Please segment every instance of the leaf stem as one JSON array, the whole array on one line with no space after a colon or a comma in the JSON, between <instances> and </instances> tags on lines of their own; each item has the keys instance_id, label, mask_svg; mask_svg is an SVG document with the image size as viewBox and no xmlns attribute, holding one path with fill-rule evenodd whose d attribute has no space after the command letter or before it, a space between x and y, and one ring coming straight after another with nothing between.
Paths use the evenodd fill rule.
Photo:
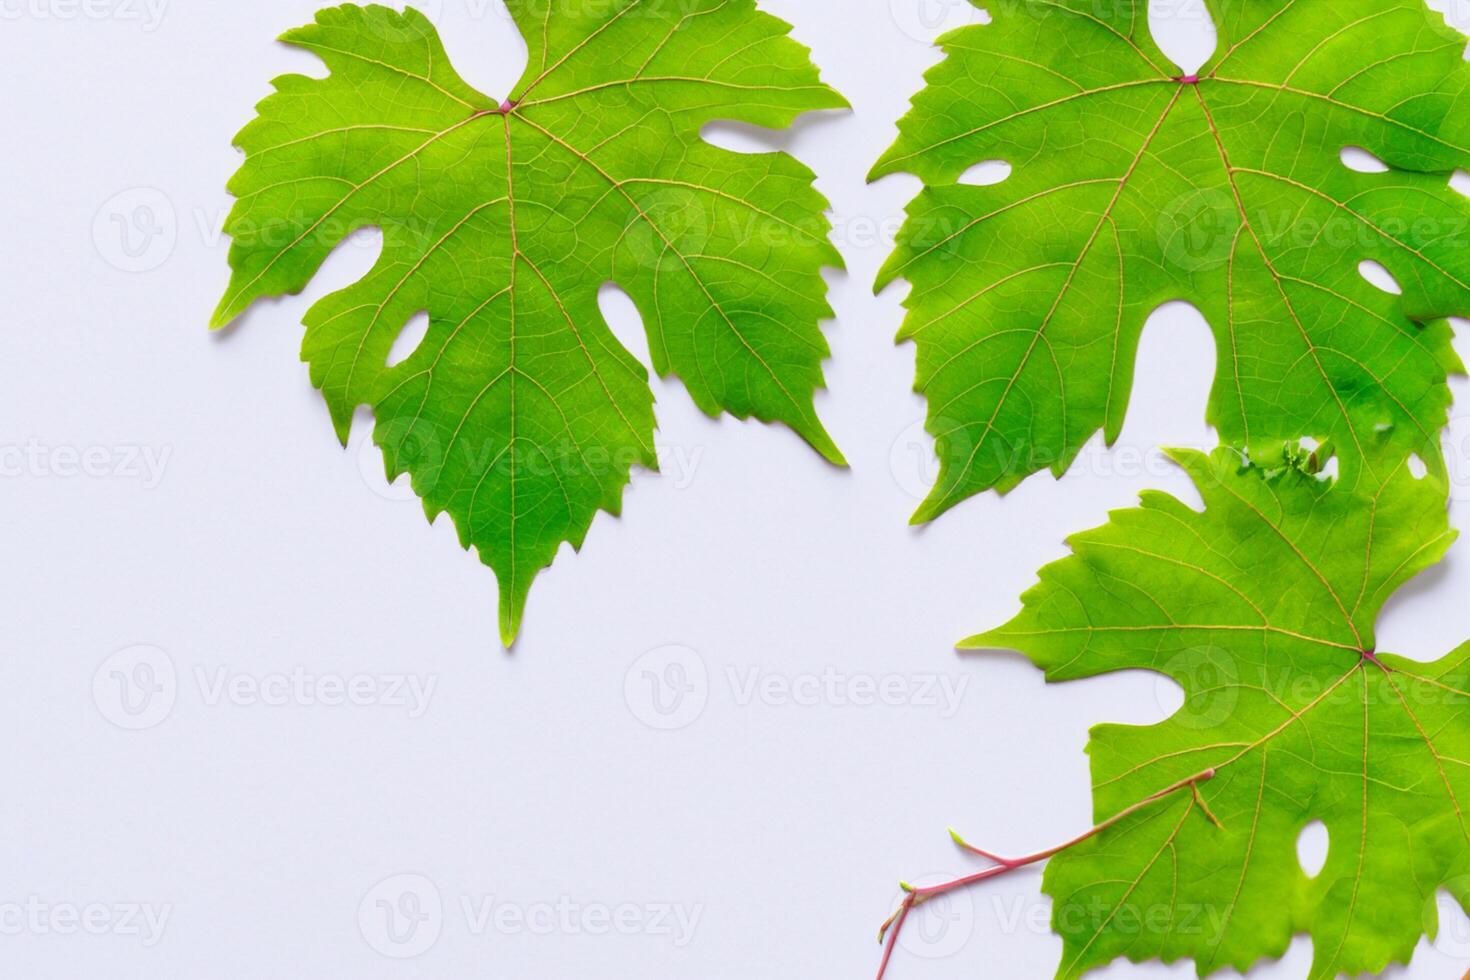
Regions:
<instances>
[{"instance_id":1,"label":"leaf stem","mask_svg":"<svg viewBox=\"0 0 1470 980\"><path fill-rule=\"evenodd\" d=\"M1216 769L1210 768L1183 779L1133 804L1076 837L1059 845L1018 858L1006 858L971 845L951 828L950 835L958 846L993 863L992 867L933 886L919 887L900 883L906 894L899 907L879 929L878 940L884 947L876 980L883 980L906 919L913 908L931 899L1014 871L1043 861L1090 839L1152 804L1187 788L1199 803L1198 785L1215 777Z\"/></svg>"}]
</instances>

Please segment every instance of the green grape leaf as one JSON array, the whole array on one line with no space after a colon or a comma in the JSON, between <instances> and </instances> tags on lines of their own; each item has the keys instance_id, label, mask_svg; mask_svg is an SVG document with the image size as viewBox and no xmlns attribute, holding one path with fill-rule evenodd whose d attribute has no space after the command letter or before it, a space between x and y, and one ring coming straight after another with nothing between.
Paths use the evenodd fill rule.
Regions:
<instances>
[{"instance_id":1,"label":"green grape leaf","mask_svg":"<svg viewBox=\"0 0 1470 980\"><path fill-rule=\"evenodd\" d=\"M1104 829L1049 858L1043 888L1054 900L1053 927L1065 941L1060 977L1072 978L1119 957L1195 961L1201 976L1283 955L1294 933L1310 934L1315 950L1312 978L1379 973L1391 962L1407 962L1421 935L1435 935L1437 888L1470 904L1470 643L1434 664L1376 651L1374 620L1395 589L1440 559L1456 535L1448 527L1444 481L1376 460L1381 478L1333 485L1305 462L1269 473L1223 449L1175 454L1205 499L1202 513L1161 492L1146 493L1139 508L1113 513L1109 524L1070 539L1072 555L1044 569L1013 622L965 642L965 648L1019 648L1055 682L1138 668L1161 673L1183 686L1185 701L1175 715L1154 726L1097 726L1089 744L1095 811ZM1312 821L1324 822L1331 840L1325 865L1314 878L1304 872L1296 850L1300 833Z\"/></svg>"},{"instance_id":2,"label":"green grape leaf","mask_svg":"<svg viewBox=\"0 0 1470 980\"><path fill-rule=\"evenodd\" d=\"M614 337L599 311L598 289L610 281L627 291L645 321L653 369L679 378L702 411L787 424L834 464L843 459L816 416L813 401L829 351L818 324L832 315L820 270L841 264L811 171L784 153L737 154L701 140L701 128L716 119L783 128L805 111L845 107L782 21L757 10L754 0L510 0L509 8L530 49L527 70L505 103L475 91L455 73L433 25L414 9L346 5L328 9L281 40L321 57L328 77L283 76L236 141L248 156L228 186L238 199L227 221L232 279L213 321L224 326L261 297L302 291L335 245L359 227L382 229L381 259L364 279L319 301L307 314L303 356L344 443L357 405L371 405L390 480L408 472L431 520L444 511L499 579L501 638L514 640L532 580L566 541L579 548L598 509L616 514L633 465L655 468L653 397L645 369ZM387 360L402 328L421 311L429 315L428 335L407 359L389 368Z\"/></svg>"},{"instance_id":3,"label":"green grape leaf","mask_svg":"<svg viewBox=\"0 0 1470 980\"><path fill-rule=\"evenodd\" d=\"M941 467L937 485L914 517L924 522L986 488L1006 491L1045 467L1061 475L1096 431L1115 442L1123 426L1142 323L1164 301L1183 299L1199 307L1216 337L1217 369L1207 416L1224 440L1261 460L1279 459L1287 444L1309 436L1337 449L1344 480L1356 480L1366 458L1391 448L1439 464L1437 434L1448 414L1447 374L1462 371L1445 317L1470 312L1470 203L1448 185L1453 170L1470 165L1470 71L1462 57L1467 42L1419 0L1206 0L1219 32L1219 49L1196 77L1170 65L1147 34L1147 0L1000 0L990 23L958 29L940 40L948 58L933 70L873 177L908 171L925 181L878 286L902 277L912 285L900 339L917 343L917 390L926 396ZM987 187L961 181L970 167L992 159L1012 164L1010 177ZM1397 279L1401 296L1373 287L1358 271L1363 261L1377 262ZM1358 173L1340 158L1347 147L1366 149L1391 169Z\"/></svg>"}]
</instances>

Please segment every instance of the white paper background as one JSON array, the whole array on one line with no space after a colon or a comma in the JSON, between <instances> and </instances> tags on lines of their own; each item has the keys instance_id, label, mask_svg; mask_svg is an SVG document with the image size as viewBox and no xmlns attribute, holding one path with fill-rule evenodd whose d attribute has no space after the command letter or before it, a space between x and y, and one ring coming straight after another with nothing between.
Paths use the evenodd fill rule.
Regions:
<instances>
[{"instance_id":1,"label":"white paper background","mask_svg":"<svg viewBox=\"0 0 1470 980\"><path fill-rule=\"evenodd\" d=\"M1007 499L975 498L927 530L905 526L932 473L909 347L894 347L902 285L872 299L869 287L916 180L862 181L936 54L926 39L976 14L959 0L767 0L856 107L759 141L724 127L718 141L787 147L820 173L850 271L833 275L831 390L817 406L854 468L834 471L786 431L701 417L677 384L655 383L667 475L637 475L622 519L599 518L580 557L567 552L536 584L515 654L497 649L494 577L382 476L361 424L344 454L297 357L303 311L371 266L370 242L340 248L304 297L259 305L235 331L210 337L205 321L226 281L223 183L239 162L229 142L275 74L320 68L271 38L313 15L314 0L0 0L0 199L5 331L0 336L1 528L0 976L23 978L863 978L877 967L874 930L896 899L896 880L970 869L945 836L946 823L994 849L1022 853L1068 838L1090 823L1084 740L1092 723L1164 718L1179 694L1148 676L1120 676L1047 690L1020 658L957 656L954 641L1009 617L1041 564L1065 554L1062 540L1152 487L1191 493L1151 447L1214 441L1201 422L1214 356L1206 326L1188 306L1169 306L1147 326L1126 432L1113 452L1093 448L1065 480L1035 477ZM1045 977L1058 957L1035 872L1024 872L918 918L893 978ZM1470 636L1465 544L1390 604L1379 647L1433 659ZM457 69L486 92L503 93L520 72L523 47L491 0L432 1ZM1440 952L1424 946L1409 977L1456 978L1470 965L1470 928L1457 912ZM1174 50L1199 33L1198 7L1174 1L1158 24ZM1304 940L1259 977L1304 977L1311 952ZM1457 495L1470 495L1469 426L1456 423ZM1185 976L1188 968L1120 964L1100 976ZM622 307L616 329L641 356L647 346ZM368 705L321 704L351 685ZM901 704L852 704L876 688Z\"/></svg>"}]
</instances>

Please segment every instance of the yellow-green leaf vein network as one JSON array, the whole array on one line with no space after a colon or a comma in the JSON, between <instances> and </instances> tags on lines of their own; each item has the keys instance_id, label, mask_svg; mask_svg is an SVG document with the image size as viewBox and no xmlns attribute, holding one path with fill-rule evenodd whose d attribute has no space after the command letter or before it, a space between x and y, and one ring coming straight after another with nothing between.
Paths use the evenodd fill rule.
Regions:
<instances>
[{"instance_id":1,"label":"yellow-green leaf vein network","mask_svg":"<svg viewBox=\"0 0 1470 980\"><path fill-rule=\"evenodd\" d=\"M1089 743L1095 815L1099 823L1162 791L1200 776L1049 861L1042 887L1053 897L1053 927L1065 941L1058 977L1074 978L1115 959L1194 960L1201 976L1282 956L1296 933L1310 935L1314 950L1311 979L1380 974L1390 962L1407 962L1421 937L1435 934L1439 888L1470 905L1470 643L1437 662L1421 662L1377 650L1373 626L1385 602L1406 581L1438 560L1456 537L1448 528L1445 481L1375 458L1372 478L1335 485L1292 465L1273 472L1243 465L1233 449L1207 455L1191 452L1176 455L1204 497L1202 513L1163 493L1146 493L1139 508L1115 513L1107 525L1071 538L1072 555L1044 569L1012 623L966 642L968 648L1019 648L1055 682L1138 669L1163 673L1184 687L1184 704L1171 718L1153 726L1100 725ZM1325 865L1310 877L1298 859L1298 837L1313 820L1325 823L1330 840Z\"/></svg>"},{"instance_id":2,"label":"yellow-green leaf vein network","mask_svg":"<svg viewBox=\"0 0 1470 980\"><path fill-rule=\"evenodd\" d=\"M993 14L993 22L957 30L940 39L945 52L873 175L911 171L925 181L879 286L903 277L913 285L900 337L917 343L917 389L925 396L942 468L937 485L914 517L926 521L986 488L1005 491L1042 468L1061 474L1099 429L1111 443L1122 431L1142 323L1163 302L1180 298L1199 306L1214 333L1217 365L1207 418L1225 440L1264 460L1280 459L1286 443L1310 436L1336 449L1346 481L1357 479L1367 457L1386 449L1436 462L1449 399L1446 375L1461 370L1445 317L1470 312L1470 202L1448 186L1453 170L1470 165L1470 70L1462 59L1467 41L1418 0L1206 0L1219 34L1218 51L1196 76L1184 76L1150 40L1146 0L1018 0L984 5ZM991 159L1011 163L1010 177L988 187L960 181L969 168ZM1349 146L1367 150L1391 168L1374 174L1348 168L1340 156ZM1358 269L1365 260L1385 266L1403 290L1395 296L1368 283Z\"/></svg>"},{"instance_id":3,"label":"yellow-green leaf vein network","mask_svg":"<svg viewBox=\"0 0 1470 980\"><path fill-rule=\"evenodd\" d=\"M628 292L645 322L654 370L677 375L701 410L785 423L834 463L843 461L812 405L829 350L817 324L831 314L820 269L840 264L811 171L782 152L744 156L702 141L700 129L717 118L782 128L803 111L844 107L782 23L747 0L510 0L509 8L530 49L527 71L505 103L474 90L456 74L432 25L418 11L349 5L330 8L282 39L323 59L328 77L284 76L236 141L248 157L229 185L238 200L228 220L232 279L214 322L225 325L261 297L301 291L342 238L367 225L383 230L382 256L367 277L317 303L307 315L303 355L344 442L357 405L371 405L390 479L408 472L430 518L448 511L465 547L475 547L500 580L500 633L508 644L517 632L530 584L565 541L579 547L598 509L616 513L632 466L655 467L653 400L645 369L615 340L598 308L598 288L611 280ZM402 364L385 363L404 324L426 310L427 337Z\"/></svg>"}]
</instances>

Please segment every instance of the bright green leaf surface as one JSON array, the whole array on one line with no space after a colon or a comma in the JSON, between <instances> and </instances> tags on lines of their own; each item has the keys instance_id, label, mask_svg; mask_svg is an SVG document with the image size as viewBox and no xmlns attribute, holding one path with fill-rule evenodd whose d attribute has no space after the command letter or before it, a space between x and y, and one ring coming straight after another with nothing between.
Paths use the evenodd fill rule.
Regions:
<instances>
[{"instance_id":1,"label":"bright green leaf surface","mask_svg":"<svg viewBox=\"0 0 1470 980\"><path fill-rule=\"evenodd\" d=\"M901 337L918 343L918 389L929 400L929 428L937 438L942 474L915 520L930 520L966 497L993 487L1003 491L1044 467L1061 474L1099 428L1111 443L1122 430L1142 323L1164 300L1187 299L1202 310L1216 338L1217 372L1207 417L1227 442L1248 448L1257 460L1279 459L1285 443L1310 435L1337 448L1345 480L1356 480L1364 458L1388 446L1435 461L1448 403L1446 374L1460 370L1443 317L1470 311L1470 203L1447 185L1452 170L1470 164L1470 72L1462 58L1467 41L1417 0L1207 0L1219 31L1219 48L1196 84L1167 62L1148 36L1146 0L1010 0L990 5L993 23L960 29L941 39L948 59L934 69L874 176L911 171L926 182L879 284L903 277L913 284ZM1013 175L991 187L958 183L969 167L992 158L1010 162ZM1387 173L1356 173L1339 160L1343 148L1365 148L1393 168ZM1386 266L1402 287L1402 297L1376 289L1358 273L1364 259Z\"/></svg>"},{"instance_id":2,"label":"bright green leaf surface","mask_svg":"<svg viewBox=\"0 0 1470 980\"><path fill-rule=\"evenodd\" d=\"M1409 578L1438 560L1455 536L1447 527L1444 483L1430 476L1416 481L1404 464L1383 479L1334 486L1292 467L1273 473L1244 468L1230 449L1177 455L1205 498L1203 514L1162 493L1145 494L1141 508L1114 513L1109 524L1071 539L1073 555L1044 569L1015 621L964 646L1020 648L1055 682L1135 668L1161 672L1185 688L1185 704L1172 718L1151 727L1099 725L1089 747L1098 822L1195 775L1215 773L1148 804L1095 837L1050 859L1043 886L1055 900L1053 925L1065 941L1059 976L1071 978L1114 959L1195 959L1202 974L1282 955L1295 932L1308 932L1316 948L1311 977L1380 972L1389 961L1407 961L1419 937L1436 929L1434 892L1443 885L1464 904L1470 892L1470 645L1428 665L1375 651L1374 621L1387 598ZM1297 836L1315 819L1325 823L1331 839L1325 867L1312 879L1297 858Z\"/></svg>"},{"instance_id":3,"label":"bright green leaf surface","mask_svg":"<svg viewBox=\"0 0 1470 980\"><path fill-rule=\"evenodd\" d=\"M840 264L809 169L781 153L742 156L701 141L700 128L718 118L782 128L804 111L844 106L779 20L758 11L753 0L510 0L509 7L529 46L529 66L507 106L470 88L453 70L433 26L419 12L347 5L326 10L282 40L320 56L331 72L325 79L285 75L236 141L248 158L229 186L239 199L228 220L233 278L214 320L225 325L261 297L301 291L342 238L367 225L384 231L382 258L365 278L310 309L303 354L344 442L357 405L372 405L390 479L409 472L431 518L444 511L500 579L501 636L513 640L532 580L565 541L579 547L598 509L617 513L632 465L655 467L653 399L644 368L616 341L598 310L598 289L613 280L630 294L646 324L654 370L679 376L701 410L786 423L832 462L843 460L812 409L828 349L817 323L831 314L820 269ZM421 310L431 316L427 337L409 358L390 369L385 364L400 329Z\"/></svg>"}]
</instances>

